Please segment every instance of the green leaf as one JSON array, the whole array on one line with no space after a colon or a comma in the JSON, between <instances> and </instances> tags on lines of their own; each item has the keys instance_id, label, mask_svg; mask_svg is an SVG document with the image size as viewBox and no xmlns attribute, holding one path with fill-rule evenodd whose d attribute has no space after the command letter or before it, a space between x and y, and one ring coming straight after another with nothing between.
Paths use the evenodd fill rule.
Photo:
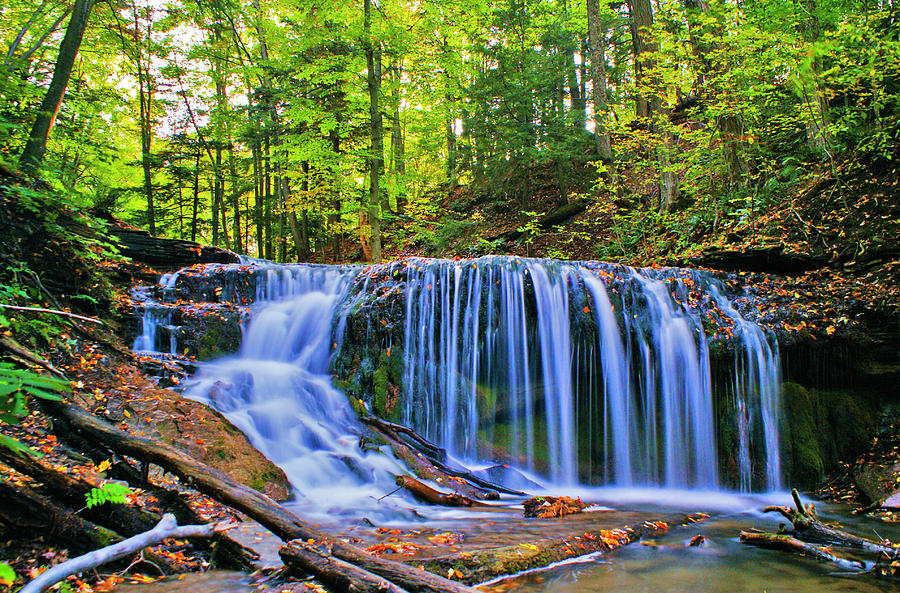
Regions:
<instances>
[{"instance_id":1,"label":"green leaf","mask_svg":"<svg viewBox=\"0 0 900 593\"><path fill-rule=\"evenodd\" d=\"M4 563L0 563L0 585L11 586L15 581L17 577L16 573L9 565Z\"/></svg>"}]
</instances>

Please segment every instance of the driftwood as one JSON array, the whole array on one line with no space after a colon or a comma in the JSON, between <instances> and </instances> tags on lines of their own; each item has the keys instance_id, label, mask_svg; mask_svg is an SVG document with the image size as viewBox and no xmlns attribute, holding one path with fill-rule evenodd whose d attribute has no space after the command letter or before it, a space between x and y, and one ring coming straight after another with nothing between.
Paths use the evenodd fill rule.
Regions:
<instances>
[{"instance_id":1,"label":"driftwood","mask_svg":"<svg viewBox=\"0 0 900 593\"><path fill-rule=\"evenodd\" d=\"M337 559L332 556L332 550L326 546L294 539L280 548L279 553L284 563L289 566L295 567L309 574L315 574L317 579L336 591L349 591L363 593L407 593L405 589L401 588L354 565Z\"/></svg>"},{"instance_id":2,"label":"driftwood","mask_svg":"<svg viewBox=\"0 0 900 593\"><path fill-rule=\"evenodd\" d=\"M209 537L215 533L234 527L234 523L228 524L224 523L186 526L179 527L173 515L167 513L153 529L106 547L95 550L52 567L27 584L19 593L41 593L65 578L129 556L147 547L157 544L170 537L178 538Z\"/></svg>"},{"instance_id":3,"label":"driftwood","mask_svg":"<svg viewBox=\"0 0 900 593\"><path fill-rule=\"evenodd\" d=\"M740 538L742 543L759 547L782 550L804 554L833 564L843 571L858 573L868 573L880 576L893 576L896 571L895 562L900 556L900 547L893 546L888 542L875 542L835 528L822 523L816 518L812 504L805 506L800 499L798 492L794 489L792 495L796 508L784 506L770 506L765 508L763 512L777 512L789 520L795 529L791 532L767 533L755 531L741 531ZM869 561L843 558L832 551L833 546L853 550L860 554L866 554L876 559Z\"/></svg>"},{"instance_id":4,"label":"driftwood","mask_svg":"<svg viewBox=\"0 0 900 593\"><path fill-rule=\"evenodd\" d=\"M764 508L764 512L778 512L792 523L794 528L794 535L798 538L805 541L854 549L877 554L882 553L890 555L897 555L898 551L897 547L874 541L843 531L819 522L811 506L804 506L795 488L791 493L795 503L795 508L783 506L770 506Z\"/></svg>"},{"instance_id":5,"label":"driftwood","mask_svg":"<svg viewBox=\"0 0 900 593\"><path fill-rule=\"evenodd\" d=\"M119 453L156 464L178 476L198 490L231 507L241 511L260 523L286 542L294 539L313 540L328 547L335 558L354 565L366 572L374 573L412 593L426 592L435 593L473 593L470 588L436 575L389 560L373 556L352 545L330 536L304 521L265 495L232 480L224 474L165 444L125 433L77 406L58 403L47 403L47 409L54 415L70 424L72 428L91 439L101 442Z\"/></svg>"},{"instance_id":6,"label":"driftwood","mask_svg":"<svg viewBox=\"0 0 900 593\"><path fill-rule=\"evenodd\" d=\"M427 559L419 559L410 561L424 566L426 570L442 574L452 571L463 582L474 585L500 576L542 568L556 562L598 552L607 552L636 541L643 537L657 537L667 532L670 526L687 525L701 521L708 517L703 514L677 515L662 521L647 521L637 525L608 530L596 530L499 548L470 551Z\"/></svg>"},{"instance_id":7,"label":"driftwood","mask_svg":"<svg viewBox=\"0 0 900 593\"><path fill-rule=\"evenodd\" d=\"M418 480L409 476L399 475L396 478L396 484L408 491L416 498L423 502L434 505L452 507L493 506L470 498L457 493L444 493L432 488Z\"/></svg>"},{"instance_id":8,"label":"driftwood","mask_svg":"<svg viewBox=\"0 0 900 593\"><path fill-rule=\"evenodd\" d=\"M740 541L746 544L764 548L788 551L810 556L824 562L830 562L845 572L869 572L875 564L842 558L821 547L802 541L788 534L761 533L746 531L740 531Z\"/></svg>"},{"instance_id":9,"label":"driftwood","mask_svg":"<svg viewBox=\"0 0 900 593\"><path fill-rule=\"evenodd\" d=\"M519 496L525 496L525 492L511 489L476 476L470 472L460 471L446 465L446 451L426 439L408 427L386 421L373 416L366 416L359 419L374 429L385 438L399 457L408 463L419 477L439 482L440 474L463 480L470 484L465 484L457 480L453 483L454 488L467 496L474 498L493 500L497 498L481 489ZM405 435L409 438L405 440L400 435Z\"/></svg>"}]
</instances>

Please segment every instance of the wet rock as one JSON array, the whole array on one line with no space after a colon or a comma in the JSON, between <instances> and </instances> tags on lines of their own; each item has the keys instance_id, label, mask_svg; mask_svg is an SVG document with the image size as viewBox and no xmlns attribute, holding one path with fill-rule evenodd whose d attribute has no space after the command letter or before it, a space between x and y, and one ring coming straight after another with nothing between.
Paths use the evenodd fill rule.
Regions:
<instances>
[{"instance_id":1,"label":"wet rock","mask_svg":"<svg viewBox=\"0 0 900 593\"><path fill-rule=\"evenodd\" d=\"M229 477L266 494L279 502L291 497L291 487L284 472L253 447L247 438L220 413L201 403L184 399L177 393L157 387L134 369L123 369L120 374L119 388L111 391L106 401L107 419L117 422L125 422L133 432L145 437L159 439L179 449L198 460L226 473Z\"/></svg>"},{"instance_id":2,"label":"wet rock","mask_svg":"<svg viewBox=\"0 0 900 593\"><path fill-rule=\"evenodd\" d=\"M882 506L896 506L900 506L900 462L892 463L877 463L871 462L859 465L853 472L854 481L859 489L873 502L885 499L892 500L891 505L886 501Z\"/></svg>"}]
</instances>

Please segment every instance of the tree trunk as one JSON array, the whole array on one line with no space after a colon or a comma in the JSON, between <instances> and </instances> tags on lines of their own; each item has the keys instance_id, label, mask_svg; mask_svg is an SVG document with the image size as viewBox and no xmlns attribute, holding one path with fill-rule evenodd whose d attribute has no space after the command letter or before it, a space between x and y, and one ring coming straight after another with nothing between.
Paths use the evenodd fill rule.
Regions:
<instances>
[{"instance_id":1,"label":"tree trunk","mask_svg":"<svg viewBox=\"0 0 900 593\"><path fill-rule=\"evenodd\" d=\"M680 515L656 521L646 521L638 525L609 529L593 529L587 532L572 533L562 537L544 538L528 544L519 544L484 550L477 550L423 560L415 560L415 564L423 564L425 569L440 574L446 574L450 569L459 573L461 582L472 584L483 582L499 576L542 568L552 563L567 560L588 554L609 552L622 546L630 544L644 537L657 537L666 533L671 526L688 525L705 520L706 514Z\"/></svg>"},{"instance_id":2,"label":"tree trunk","mask_svg":"<svg viewBox=\"0 0 900 593\"><path fill-rule=\"evenodd\" d=\"M19 167L25 174L33 175L42 162L50 132L60 108L71 73L88 21L94 0L76 0L64 37L62 41L50 84L40 105L28 139L19 161Z\"/></svg>"},{"instance_id":3,"label":"tree trunk","mask_svg":"<svg viewBox=\"0 0 900 593\"><path fill-rule=\"evenodd\" d=\"M331 550L325 546L300 540L294 540L280 547L279 553L285 565L295 567L308 574L313 574L330 588L336 591L349 591L361 593L406 593L406 591L385 580L344 561L332 557Z\"/></svg>"},{"instance_id":4,"label":"tree trunk","mask_svg":"<svg viewBox=\"0 0 900 593\"><path fill-rule=\"evenodd\" d=\"M193 186L192 212L191 225L191 241L196 241L198 224L199 202L199 188L200 166L200 150L198 146L195 158L194 183Z\"/></svg>"},{"instance_id":5,"label":"tree trunk","mask_svg":"<svg viewBox=\"0 0 900 593\"><path fill-rule=\"evenodd\" d=\"M599 0L587 0L587 10L592 79L593 85L593 104L595 128L594 132L595 146L598 156L606 163L611 163L613 159L610 138L606 123L607 101L607 84L605 60L606 26L601 20L599 12Z\"/></svg>"},{"instance_id":6,"label":"tree trunk","mask_svg":"<svg viewBox=\"0 0 900 593\"><path fill-rule=\"evenodd\" d=\"M676 177L672 169L671 152L673 141L671 131L667 129L668 119L662 96L662 82L657 72L655 61L645 56L659 50L658 44L650 39L653 23L653 16L649 0L628 0L631 17L631 29L634 52L635 74L638 89L637 112L638 117L648 117L650 121L650 129L655 137L655 146L653 150L657 162L658 178L658 196L656 207L660 213L666 213L678 197L679 191Z\"/></svg>"},{"instance_id":7,"label":"tree trunk","mask_svg":"<svg viewBox=\"0 0 900 593\"><path fill-rule=\"evenodd\" d=\"M51 501L27 489L18 489L0 480L0 534L9 529L11 531L3 534L7 537L22 537L24 533L44 537L77 553L89 551L122 540L121 536L105 528L100 527L57 505Z\"/></svg>"},{"instance_id":8,"label":"tree trunk","mask_svg":"<svg viewBox=\"0 0 900 593\"><path fill-rule=\"evenodd\" d=\"M379 44L373 41L371 33L371 0L364 0L364 22L365 48L367 68L367 80L369 99L369 110L371 130L371 143L369 161L369 185L368 220L371 230L371 248L372 252L371 261L376 264L381 263L382 254L379 212L380 203L379 194L380 177L383 166L383 125L381 112L379 106L379 100L381 81L381 50Z\"/></svg>"},{"instance_id":9,"label":"tree trunk","mask_svg":"<svg viewBox=\"0 0 900 593\"><path fill-rule=\"evenodd\" d=\"M721 89L719 77L727 72L727 65L713 62L710 56L721 52L721 43L717 42L706 44L701 40L708 35L720 40L723 36L721 25L709 28L700 17L711 10L707 0L683 0L687 17L691 47L698 64L698 73L695 79L693 93L698 96L702 93L714 96L717 100L727 101L728 93ZM732 113L729 106L723 106L727 112L717 117L716 124L721 139L727 177L730 187L734 188L743 186L749 169L744 153L742 137L744 136L743 119L739 113Z\"/></svg>"}]
</instances>

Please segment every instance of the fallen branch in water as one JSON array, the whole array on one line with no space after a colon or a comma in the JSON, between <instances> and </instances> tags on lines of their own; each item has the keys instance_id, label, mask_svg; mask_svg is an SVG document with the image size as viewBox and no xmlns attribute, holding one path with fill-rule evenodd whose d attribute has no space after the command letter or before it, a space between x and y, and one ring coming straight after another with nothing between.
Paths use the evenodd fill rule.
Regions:
<instances>
[{"instance_id":1,"label":"fallen branch in water","mask_svg":"<svg viewBox=\"0 0 900 593\"><path fill-rule=\"evenodd\" d=\"M364 416L359 419L381 434L399 457L408 463L420 478L433 480L440 483L439 474L446 474L446 477L459 478L470 484L457 483L455 487L468 496L481 499L494 500L498 498L496 494L483 492L482 488L497 492L519 496L526 496L525 492L511 489L476 476L472 473L454 469L446 465L446 451L419 435L410 428L383 420L373 416ZM401 434L407 435L412 442L402 439Z\"/></svg>"},{"instance_id":2,"label":"fallen branch in water","mask_svg":"<svg viewBox=\"0 0 900 593\"><path fill-rule=\"evenodd\" d=\"M861 550L872 553L882 553L890 555L897 555L898 548L889 544L874 541L843 531L822 523L817 519L812 505L804 506L796 489L791 492L795 504L795 508L784 506L770 506L763 508L764 512L777 512L790 521L794 528L794 533L790 534L804 541L826 544Z\"/></svg>"},{"instance_id":3,"label":"fallen branch in water","mask_svg":"<svg viewBox=\"0 0 900 593\"><path fill-rule=\"evenodd\" d=\"M775 549L798 553L811 556L821 561L831 563L844 571L861 573L870 571L875 564L842 558L832 553L828 550L800 540L790 535L783 533L778 534L761 532L741 531L740 536L741 543L769 549Z\"/></svg>"},{"instance_id":4,"label":"fallen branch in water","mask_svg":"<svg viewBox=\"0 0 900 593\"><path fill-rule=\"evenodd\" d=\"M234 523L223 523L200 525L178 526L173 515L167 513L153 529L106 547L85 554L54 566L31 581L21 589L20 593L40 593L69 576L89 570L110 562L124 558L145 548L159 543L165 539L172 537L178 538L209 537L216 533L234 527Z\"/></svg>"},{"instance_id":5,"label":"fallen branch in water","mask_svg":"<svg viewBox=\"0 0 900 593\"><path fill-rule=\"evenodd\" d=\"M471 507L475 506L488 507L493 506L470 498L457 493L452 493L448 494L439 491L410 476L398 475L396 478L396 484L410 492L419 500L429 504L441 506L454 507Z\"/></svg>"}]
</instances>

